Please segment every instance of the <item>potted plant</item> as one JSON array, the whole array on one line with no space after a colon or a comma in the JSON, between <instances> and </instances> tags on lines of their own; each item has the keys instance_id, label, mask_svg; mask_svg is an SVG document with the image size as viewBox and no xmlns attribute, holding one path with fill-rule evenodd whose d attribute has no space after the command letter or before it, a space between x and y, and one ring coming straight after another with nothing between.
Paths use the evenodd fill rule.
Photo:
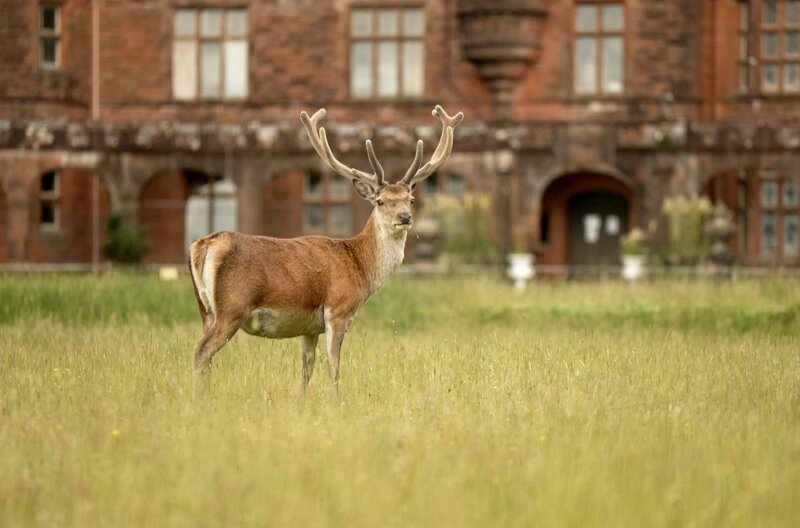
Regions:
<instances>
[{"instance_id":1,"label":"potted plant","mask_svg":"<svg viewBox=\"0 0 800 528\"><path fill-rule=\"evenodd\" d=\"M638 228L634 228L626 235L621 238L621 255L622 267L621 274L624 279L631 281L637 280L644 275L647 250L646 241L646 236L643 230Z\"/></svg>"}]
</instances>

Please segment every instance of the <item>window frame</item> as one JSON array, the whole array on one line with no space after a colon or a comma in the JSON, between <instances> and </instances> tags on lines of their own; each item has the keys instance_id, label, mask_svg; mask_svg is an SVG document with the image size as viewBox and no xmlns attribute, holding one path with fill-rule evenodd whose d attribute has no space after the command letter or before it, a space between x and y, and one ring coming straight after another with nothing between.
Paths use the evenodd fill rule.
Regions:
<instances>
[{"instance_id":1,"label":"window frame","mask_svg":"<svg viewBox=\"0 0 800 528\"><path fill-rule=\"evenodd\" d=\"M570 77L571 92L576 98L622 98L627 96L629 68L629 55L628 48L630 21L628 3L624 0L577 0L572 3L572 8L570 22L572 47ZM603 85L603 40L607 37L615 37L620 37L622 41L622 86L620 91L616 92L606 91ZM593 91L579 91L577 83L578 51L578 38L593 37L596 52L595 59L596 72L595 77L596 86ZM602 7L615 4L621 6L623 15L622 30L606 31L603 25L602 16ZM577 26L577 15L578 7L584 5L593 5L598 8L596 29L590 31L579 30Z\"/></svg>"},{"instance_id":2,"label":"window frame","mask_svg":"<svg viewBox=\"0 0 800 528\"><path fill-rule=\"evenodd\" d=\"M425 58L427 54L427 35L426 31L429 24L425 3L394 3L358 3L351 5L348 14L346 26L347 54L347 66L346 70L347 92L350 99L357 101L417 101L425 98L428 92L428 79L427 62ZM423 52L422 71L422 88L419 94L406 94L403 89L404 69L403 44L407 42L417 42L421 44ZM397 44L397 90L396 95L379 95L380 74L379 65L379 45L383 42L393 42ZM371 56L371 87L370 94L364 95L355 94L353 90L353 47L356 42L366 42L370 44ZM383 10L396 10L398 14L398 32L394 35L380 35L378 31L379 13ZM423 23L422 32L418 35L409 35L403 32L402 21L404 11L417 10L421 12ZM354 35L352 21L353 13L359 10L367 10L371 12L371 31L369 35Z\"/></svg>"},{"instance_id":3,"label":"window frame","mask_svg":"<svg viewBox=\"0 0 800 528\"><path fill-rule=\"evenodd\" d=\"M742 59L740 50L737 60L737 67L739 71L738 92L743 95L756 95L768 97L800 96L800 15L796 22L789 24L786 15L787 0L776 0L779 8L777 24L767 24L765 20L765 5L773 0L739 0L739 7L737 36L740 40L745 35L748 48L748 58ZM775 33L778 39L776 56L764 56L764 38L767 33ZM788 64L797 67L797 85L788 91L785 86L785 72ZM766 88L764 81L764 66L776 66L777 75L775 88ZM788 33L798 33L798 53L789 57L785 52ZM747 6L748 17L747 24L742 23L742 6ZM746 86L741 82L742 69L747 72Z\"/></svg>"},{"instance_id":4,"label":"window frame","mask_svg":"<svg viewBox=\"0 0 800 528\"><path fill-rule=\"evenodd\" d=\"M785 216L790 215L796 215L800 217L800 180L783 174L774 170L759 169L755 171L757 190L755 200L755 209L758 227L757 232L758 239L757 254L759 258L774 259L781 262L787 262L800 259L800 247L793 253L786 254L785 241ZM775 250L770 252L764 250L763 230L764 226L763 220L765 214L772 214L774 219L775 239ZM776 195L774 204L764 205L762 198L763 186L765 182L774 182L776 186ZM784 204L784 189L789 182L796 187L796 196L794 204Z\"/></svg>"},{"instance_id":5,"label":"window frame","mask_svg":"<svg viewBox=\"0 0 800 528\"><path fill-rule=\"evenodd\" d=\"M250 96L250 61L251 57L250 42L250 14L247 5L219 6L215 5L189 6L176 6L173 10L172 40L173 44L171 69L173 78L172 95L172 101L180 103L211 102L225 103L234 102L246 102ZM174 86L174 69L175 44L179 42L194 42L196 47L195 58L195 94L192 98L176 97ZM226 89L227 84L225 43L237 41L244 42L247 50L245 93L240 96L226 96ZM220 58L219 63L220 87L218 95L204 96L202 92L202 45L208 42L216 42L219 47ZM201 34L201 19L203 11L215 11L220 11L220 34L215 36L205 36ZM246 27L243 35L229 35L227 25L228 14L233 11L244 11L246 18ZM177 16L180 11L194 11L194 33L190 35L179 35L176 30L176 24Z\"/></svg>"},{"instance_id":6,"label":"window frame","mask_svg":"<svg viewBox=\"0 0 800 528\"><path fill-rule=\"evenodd\" d=\"M324 235L336 237L348 237L354 235L356 213L354 203L353 186L347 185L348 192L340 194L334 192L332 182L340 176L328 171L307 170L302 172L301 190L302 188L301 228L303 235ZM336 232L332 224L332 209L340 206L347 206L350 211L351 224L348 232ZM323 226L319 229L311 228L307 223L306 209L313 206L318 206L322 208ZM309 194L307 180L309 174L318 174L322 179L322 192L317 194ZM347 180L341 179L346 184Z\"/></svg>"},{"instance_id":7,"label":"window frame","mask_svg":"<svg viewBox=\"0 0 800 528\"><path fill-rule=\"evenodd\" d=\"M57 169L46 171L41 173L37 181L38 185L38 226L41 231L58 231L61 226L60 204L61 196L61 174ZM42 210L45 205L50 205L53 209L53 222L44 222L42 218ZM42 190L42 179L49 174L53 174L54 180L53 190Z\"/></svg>"},{"instance_id":8,"label":"window frame","mask_svg":"<svg viewBox=\"0 0 800 528\"><path fill-rule=\"evenodd\" d=\"M62 48L62 5L51 2L46 3L40 3L37 7L37 31L38 53L38 63L40 68L44 70L57 70L61 68L63 63ZM55 62L49 63L44 61L44 40L53 40L55 43ZM55 29L43 28L44 9L53 9L55 14Z\"/></svg>"}]
</instances>

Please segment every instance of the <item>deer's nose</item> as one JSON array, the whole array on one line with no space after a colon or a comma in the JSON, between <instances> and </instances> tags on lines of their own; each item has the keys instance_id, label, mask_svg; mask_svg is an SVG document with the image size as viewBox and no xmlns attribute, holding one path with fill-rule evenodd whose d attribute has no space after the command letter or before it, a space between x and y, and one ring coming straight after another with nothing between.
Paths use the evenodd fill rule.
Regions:
<instances>
[{"instance_id":1,"label":"deer's nose","mask_svg":"<svg viewBox=\"0 0 800 528\"><path fill-rule=\"evenodd\" d=\"M404 213L406 212L402 213L399 213L398 216L402 224L411 224L412 219L412 215L409 213Z\"/></svg>"}]
</instances>

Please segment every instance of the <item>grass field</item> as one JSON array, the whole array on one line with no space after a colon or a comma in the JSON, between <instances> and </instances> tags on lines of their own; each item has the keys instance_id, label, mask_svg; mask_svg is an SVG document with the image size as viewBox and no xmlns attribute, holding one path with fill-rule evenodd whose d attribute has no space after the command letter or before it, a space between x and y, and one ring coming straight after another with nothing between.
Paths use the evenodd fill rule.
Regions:
<instances>
[{"instance_id":1,"label":"grass field","mask_svg":"<svg viewBox=\"0 0 800 528\"><path fill-rule=\"evenodd\" d=\"M307 398L299 398L300 361L298 340L271 341L239 334L215 359L211 396L194 401L191 350L201 331L188 278L164 284L151 277L124 275L111 278L69 277L0 278L0 526L577 526L800 526L800 283L796 279L729 282L666 281L649 284L537 282L524 296L491 279L394 280L366 305L344 343L340 399L332 395L322 347Z\"/></svg>"}]
</instances>

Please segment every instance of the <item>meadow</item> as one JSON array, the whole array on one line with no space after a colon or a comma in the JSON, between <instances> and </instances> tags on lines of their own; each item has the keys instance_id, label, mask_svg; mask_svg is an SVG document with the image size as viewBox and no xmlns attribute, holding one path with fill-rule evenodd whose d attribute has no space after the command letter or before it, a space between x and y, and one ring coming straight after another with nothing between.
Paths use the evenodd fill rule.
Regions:
<instances>
[{"instance_id":1,"label":"meadow","mask_svg":"<svg viewBox=\"0 0 800 528\"><path fill-rule=\"evenodd\" d=\"M239 334L215 358L211 394L194 399L191 350L201 331L188 277L168 284L148 275L109 276L1 276L0 286L0 526L390 526L670 526L799 526L800 510L800 281L789 279L740 280L729 282L666 279L632 286L614 281L581 282L539 281L521 296L497 278L394 279L362 309L344 344L339 397L328 381L323 343L308 394L300 398L300 357L298 340L272 341Z\"/></svg>"}]
</instances>

